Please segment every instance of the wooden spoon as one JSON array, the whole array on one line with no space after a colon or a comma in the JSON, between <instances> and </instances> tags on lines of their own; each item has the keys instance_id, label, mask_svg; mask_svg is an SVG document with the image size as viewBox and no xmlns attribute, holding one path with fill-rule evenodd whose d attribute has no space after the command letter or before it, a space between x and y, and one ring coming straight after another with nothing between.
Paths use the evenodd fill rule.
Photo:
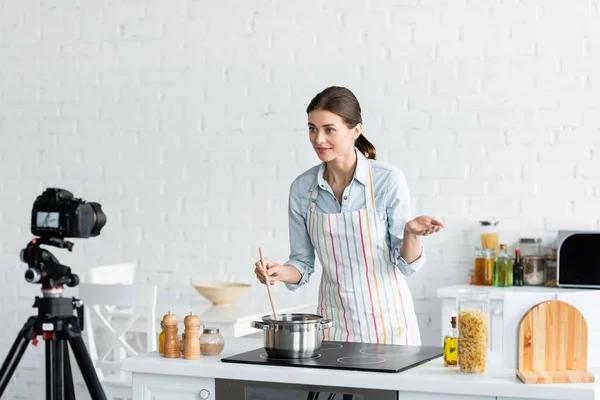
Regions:
<instances>
[{"instance_id":1,"label":"wooden spoon","mask_svg":"<svg viewBox=\"0 0 600 400\"><path fill-rule=\"evenodd\" d=\"M276 320L278 319L276 311L274 305L271 291L270 286L271 286L269 277L267 273L266 272L266 266L264 260L262 249L261 247L258 248L260 260L265 274L265 279L268 292L269 298L271 305L274 319Z\"/></svg>"}]
</instances>

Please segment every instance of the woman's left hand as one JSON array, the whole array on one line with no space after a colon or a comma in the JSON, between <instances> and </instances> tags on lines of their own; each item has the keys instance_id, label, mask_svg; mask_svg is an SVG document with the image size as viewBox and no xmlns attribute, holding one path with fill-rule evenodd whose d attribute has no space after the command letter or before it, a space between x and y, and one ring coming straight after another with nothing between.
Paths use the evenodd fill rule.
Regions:
<instances>
[{"instance_id":1,"label":"woman's left hand","mask_svg":"<svg viewBox=\"0 0 600 400\"><path fill-rule=\"evenodd\" d=\"M404 230L405 230L405 233L412 234L418 236L426 236L435 233L439 231L444 227L443 223L431 217L427 216L420 216L406 223Z\"/></svg>"}]
</instances>

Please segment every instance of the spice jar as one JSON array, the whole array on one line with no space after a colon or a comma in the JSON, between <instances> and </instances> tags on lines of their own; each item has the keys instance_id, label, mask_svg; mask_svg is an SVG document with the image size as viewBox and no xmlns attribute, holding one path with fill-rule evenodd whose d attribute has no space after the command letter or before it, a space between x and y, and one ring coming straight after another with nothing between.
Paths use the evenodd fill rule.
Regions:
<instances>
[{"instance_id":1,"label":"spice jar","mask_svg":"<svg viewBox=\"0 0 600 400\"><path fill-rule=\"evenodd\" d=\"M557 287L557 249L553 247L551 255L546 261L545 276L545 281L544 285L548 287Z\"/></svg>"},{"instance_id":2,"label":"spice jar","mask_svg":"<svg viewBox=\"0 0 600 400\"><path fill-rule=\"evenodd\" d=\"M487 367L489 343L489 292L485 291L463 290L458 293L457 303L458 315L458 357L459 371L462 373L481 373L487 371Z\"/></svg>"},{"instance_id":3,"label":"spice jar","mask_svg":"<svg viewBox=\"0 0 600 400\"><path fill-rule=\"evenodd\" d=\"M472 282L476 285L486 285L491 286L493 283L495 254L494 249L490 248L477 248L475 251L475 261L473 278Z\"/></svg>"},{"instance_id":4,"label":"spice jar","mask_svg":"<svg viewBox=\"0 0 600 400\"><path fill-rule=\"evenodd\" d=\"M543 257L535 256L531 256L527 257L524 257L524 273L523 280L525 285L534 286L540 286L544 284L545 280L545 260Z\"/></svg>"},{"instance_id":5,"label":"spice jar","mask_svg":"<svg viewBox=\"0 0 600 400\"><path fill-rule=\"evenodd\" d=\"M205 328L202 335L200 337L200 350L202 355L213 356L217 355L221 353L224 347L224 338L219 332L219 328Z\"/></svg>"}]
</instances>

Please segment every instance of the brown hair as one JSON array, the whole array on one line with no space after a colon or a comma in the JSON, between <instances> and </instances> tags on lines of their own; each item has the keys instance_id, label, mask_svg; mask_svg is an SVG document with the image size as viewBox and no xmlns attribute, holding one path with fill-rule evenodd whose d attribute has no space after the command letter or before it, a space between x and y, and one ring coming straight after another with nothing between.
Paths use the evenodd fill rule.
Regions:
<instances>
[{"instance_id":1,"label":"brown hair","mask_svg":"<svg viewBox=\"0 0 600 400\"><path fill-rule=\"evenodd\" d=\"M318 93L311 101L306 110L307 114L315 110L323 110L328 111L340 116L349 129L354 128L358 123L362 123L361 110L360 104L355 96L349 89L342 87L331 86ZM362 133L355 141L355 147L364 155L370 159L376 159L376 149L366 138Z\"/></svg>"}]
</instances>

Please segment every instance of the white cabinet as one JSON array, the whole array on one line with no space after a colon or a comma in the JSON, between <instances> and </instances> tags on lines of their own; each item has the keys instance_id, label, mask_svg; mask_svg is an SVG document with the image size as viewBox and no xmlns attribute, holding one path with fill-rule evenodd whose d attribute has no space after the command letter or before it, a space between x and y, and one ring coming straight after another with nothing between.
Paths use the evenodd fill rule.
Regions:
<instances>
[{"instance_id":1,"label":"white cabinet","mask_svg":"<svg viewBox=\"0 0 600 400\"><path fill-rule=\"evenodd\" d=\"M435 393L409 392L398 392L398 400L441 400L439 399L448 400L496 400L495 396L466 395L445 394Z\"/></svg>"},{"instance_id":2,"label":"white cabinet","mask_svg":"<svg viewBox=\"0 0 600 400\"><path fill-rule=\"evenodd\" d=\"M154 400L216 400L215 379L205 378L161 375L137 373L133 375L133 399Z\"/></svg>"},{"instance_id":3,"label":"white cabinet","mask_svg":"<svg viewBox=\"0 0 600 400\"><path fill-rule=\"evenodd\" d=\"M506 397L496 397L496 400L531 400L531 398L528 399L524 398ZM543 399L538 399L541 400L545 400Z\"/></svg>"}]
</instances>

